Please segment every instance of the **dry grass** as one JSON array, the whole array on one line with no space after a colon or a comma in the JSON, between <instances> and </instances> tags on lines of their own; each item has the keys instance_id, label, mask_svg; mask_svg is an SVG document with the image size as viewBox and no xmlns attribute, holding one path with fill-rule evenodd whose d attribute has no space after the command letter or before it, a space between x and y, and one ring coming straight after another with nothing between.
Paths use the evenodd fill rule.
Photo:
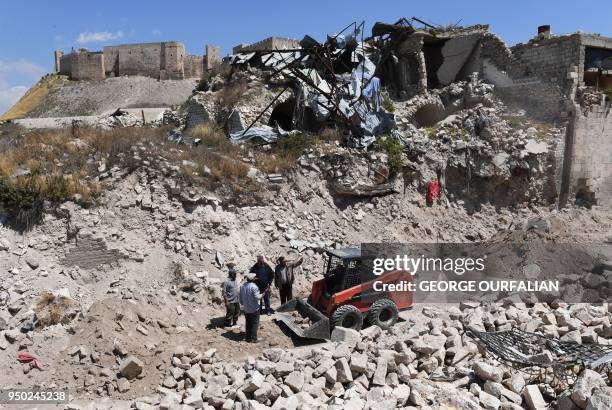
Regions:
<instances>
[{"instance_id":1,"label":"dry grass","mask_svg":"<svg viewBox=\"0 0 612 410\"><path fill-rule=\"evenodd\" d=\"M234 108L241 99L246 92L248 88L247 80L241 80L241 81L228 85L221 90L218 94L218 100L220 105L222 109L225 109L225 111L229 111Z\"/></svg>"},{"instance_id":2,"label":"dry grass","mask_svg":"<svg viewBox=\"0 0 612 410\"><path fill-rule=\"evenodd\" d=\"M328 142L338 139L339 135L334 129L324 129L319 135L303 134L279 138L275 143L271 145L271 150L267 152L258 152L255 156L255 164L258 169L268 173L281 173L289 170L295 167L298 159L306 150L314 147L323 142Z\"/></svg>"},{"instance_id":3,"label":"dry grass","mask_svg":"<svg viewBox=\"0 0 612 410\"><path fill-rule=\"evenodd\" d=\"M37 108L49 93L61 80L61 78L56 76L49 76L43 78L29 90L26 93L18 102L0 117L0 121L18 118L22 118L32 111Z\"/></svg>"},{"instance_id":4,"label":"dry grass","mask_svg":"<svg viewBox=\"0 0 612 410\"><path fill-rule=\"evenodd\" d=\"M38 320L37 326L45 327L48 326L58 324L70 319L67 315L70 310L75 306L76 302L63 296L57 297L52 293L46 292L40 295L40 299L34 310L37 316Z\"/></svg>"},{"instance_id":5,"label":"dry grass","mask_svg":"<svg viewBox=\"0 0 612 410\"><path fill-rule=\"evenodd\" d=\"M300 135L282 138L266 149L250 144L239 146L232 144L219 127L212 123L205 123L187 132L190 137L201 139L201 144L197 146L177 145L167 139L169 128L130 127L107 130L83 127L13 133L10 144L2 147L0 158L0 206L18 219L24 219L27 225L41 216L43 201L55 205L70 199L86 204L93 204L106 186L95 182L100 172L97 167L103 162L108 170L115 166L130 172L143 165L143 160L147 160L152 167L172 165L179 165L178 177L183 185L200 187L212 191L228 199L242 197L241 201L251 200L264 190L248 176L250 166L242 160L248 151L252 152L253 164L262 171L268 173L282 173L295 167L298 159L307 150L323 142L337 141L342 137L335 129L325 129L317 135Z\"/></svg>"},{"instance_id":6,"label":"dry grass","mask_svg":"<svg viewBox=\"0 0 612 410\"><path fill-rule=\"evenodd\" d=\"M316 139L320 142L329 142L342 141L343 137L342 133L335 128L325 127L319 133Z\"/></svg>"},{"instance_id":7,"label":"dry grass","mask_svg":"<svg viewBox=\"0 0 612 410\"><path fill-rule=\"evenodd\" d=\"M55 299L55 295L53 293L49 292L45 292L40 295L40 299L35 310L36 312L41 310L45 307L52 303Z\"/></svg>"},{"instance_id":8,"label":"dry grass","mask_svg":"<svg viewBox=\"0 0 612 410\"><path fill-rule=\"evenodd\" d=\"M195 127L187 132L189 136L195 139L197 138L201 139L201 144L207 147L212 148L219 152L232 153L239 151L239 148L230 141L223 132L222 128L211 122L206 122Z\"/></svg>"},{"instance_id":9,"label":"dry grass","mask_svg":"<svg viewBox=\"0 0 612 410\"><path fill-rule=\"evenodd\" d=\"M67 128L58 130L39 130L12 136L12 143L5 148L0 156L0 207L9 214L17 225L27 229L41 220L44 202L54 206L70 199L74 200L82 204L90 204L101 194L102 186L92 178L97 175L97 161L105 161L108 169L117 163L128 167L135 165L129 162L132 157L131 149L138 143L143 141L158 142L164 140L168 129L132 128L105 130L93 128Z\"/></svg>"}]
</instances>

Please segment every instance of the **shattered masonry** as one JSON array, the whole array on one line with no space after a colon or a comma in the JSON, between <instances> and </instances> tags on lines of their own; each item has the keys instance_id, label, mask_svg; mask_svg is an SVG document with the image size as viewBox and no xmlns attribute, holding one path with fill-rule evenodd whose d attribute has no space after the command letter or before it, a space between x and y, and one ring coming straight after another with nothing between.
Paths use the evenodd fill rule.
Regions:
<instances>
[{"instance_id":1,"label":"shattered masonry","mask_svg":"<svg viewBox=\"0 0 612 410\"><path fill-rule=\"evenodd\" d=\"M300 48L293 49L264 47L260 49L236 47L230 62L236 67L262 69L276 79L293 79L298 85L293 90L293 106L283 110L294 114L289 127L285 125L275 130L245 127L231 130L233 138L251 138L258 135L269 141L293 129L309 129L320 127L321 121L330 119L359 136L358 145L370 145L374 136L389 133L390 123L373 100L365 101L367 88L377 80L375 93L384 88L395 101L409 101L408 121L419 127L433 127L460 109L468 109L488 102L468 88L466 98L449 100L440 90L465 80L475 88L474 76L495 87L495 94L509 101L516 100L534 117L550 123L567 124L564 136L555 140L552 147L556 190L559 205L563 206L574 196L602 205L612 203L612 123L609 114L610 102L603 92L612 86L612 39L593 34L552 35L548 26L540 27L537 36L525 44L518 44L510 48L484 25L443 29L430 26L416 28L412 21L402 19L394 24L376 23L372 29L372 37L360 41L362 25L329 37L322 45L307 35L300 43ZM360 130L350 127L361 122ZM274 109L288 104L281 101ZM399 123L400 131L407 125Z\"/></svg>"}]
</instances>

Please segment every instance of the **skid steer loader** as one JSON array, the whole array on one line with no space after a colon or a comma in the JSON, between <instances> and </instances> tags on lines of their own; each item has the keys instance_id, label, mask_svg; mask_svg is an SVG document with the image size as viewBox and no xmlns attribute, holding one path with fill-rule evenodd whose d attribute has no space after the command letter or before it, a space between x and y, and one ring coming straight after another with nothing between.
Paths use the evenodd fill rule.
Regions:
<instances>
[{"instance_id":1,"label":"skid steer loader","mask_svg":"<svg viewBox=\"0 0 612 410\"><path fill-rule=\"evenodd\" d=\"M297 336L310 339L329 339L333 328L337 326L359 330L364 326L364 322L386 329L394 325L398 318L398 312L412 306L413 294L407 290L389 292L374 290L374 282L378 281L384 284L398 284L404 281L410 283L413 279L409 272L399 270L385 273L379 276L373 275L371 262L362 255L359 248L325 249L327 258L324 278L313 283L311 294L306 300L296 298L282 305L277 311L277 320L283 323Z\"/></svg>"}]
</instances>

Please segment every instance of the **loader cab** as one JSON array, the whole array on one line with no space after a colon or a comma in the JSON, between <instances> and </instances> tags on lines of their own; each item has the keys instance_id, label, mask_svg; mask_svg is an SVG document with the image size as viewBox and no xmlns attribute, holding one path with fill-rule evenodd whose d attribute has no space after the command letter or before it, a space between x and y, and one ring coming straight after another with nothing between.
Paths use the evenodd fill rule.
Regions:
<instances>
[{"instance_id":1,"label":"loader cab","mask_svg":"<svg viewBox=\"0 0 612 410\"><path fill-rule=\"evenodd\" d=\"M370 279L365 277L371 270L363 257L359 248L345 248L339 249L326 250L327 259L325 272L326 288L326 296L330 296L340 291L350 288Z\"/></svg>"},{"instance_id":2,"label":"loader cab","mask_svg":"<svg viewBox=\"0 0 612 410\"><path fill-rule=\"evenodd\" d=\"M324 278L314 283L310 298L310 303L321 311L326 312L331 305L334 294L353 287L370 280L373 278L372 270L370 264L362 255L360 248L343 248L341 249L329 249L325 251L326 257L326 264L324 272Z\"/></svg>"}]
</instances>

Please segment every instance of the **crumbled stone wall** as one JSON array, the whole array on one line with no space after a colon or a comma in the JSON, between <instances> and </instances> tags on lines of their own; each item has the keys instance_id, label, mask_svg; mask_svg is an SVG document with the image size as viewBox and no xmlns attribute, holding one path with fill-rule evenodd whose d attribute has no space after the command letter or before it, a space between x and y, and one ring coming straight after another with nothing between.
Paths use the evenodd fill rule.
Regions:
<instances>
[{"instance_id":1,"label":"crumbled stone wall","mask_svg":"<svg viewBox=\"0 0 612 410\"><path fill-rule=\"evenodd\" d=\"M592 198L599 205L612 206L612 114L610 105L603 104L598 106L592 106L585 114L581 110L577 110L574 127L572 146L570 179L568 197L571 201L576 194L589 198L592 194Z\"/></svg>"},{"instance_id":2,"label":"crumbled stone wall","mask_svg":"<svg viewBox=\"0 0 612 410\"><path fill-rule=\"evenodd\" d=\"M286 49L297 48L301 47L299 41L294 39L285 38L279 37L270 37L252 44L247 45L243 44L236 46L232 49L234 54L247 51L254 50L265 50Z\"/></svg>"},{"instance_id":3,"label":"crumbled stone wall","mask_svg":"<svg viewBox=\"0 0 612 410\"><path fill-rule=\"evenodd\" d=\"M84 236L78 239L76 247L70 250L61 262L65 266L79 266L80 268L89 269L95 268L105 264L109 265L116 261L123 256L121 254L117 249L108 249L106 243L103 239L90 236Z\"/></svg>"},{"instance_id":4,"label":"crumbled stone wall","mask_svg":"<svg viewBox=\"0 0 612 410\"><path fill-rule=\"evenodd\" d=\"M520 101L521 106L527 110L532 117L547 121L551 121L564 118L567 112L564 111L563 94L561 87L544 82L536 77L514 82L505 86L498 86L495 93L507 100Z\"/></svg>"},{"instance_id":5,"label":"crumbled stone wall","mask_svg":"<svg viewBox=\"0 0 612 410\"><path fill-rule=\"evenodd\" d=\"M566 111L566 98L575 99L575 86L584 84L585 47L612 48L612 40L598 35L577 33L558 37L535 39L526 44L520 44L512 47L513 57L523 65L524 75L538 79L522 86L515 81L506 86L498 87L502 91L514 95L524 101L533 101L530 112L544 113L547 118L560 118ZM571 116L566 139L563 144L565 148L563 159L557 158L563 164L559 195L561 206L574 201L577 196L604 206L612 204L612 119L609 102L586 107L576 106Z\"/></svg>"},{"instance_id":6,"label":"crumbled stone wall","mask_svg":"<svg viewBox=\"0 0 612 410\"><path fill-rule=\"evenodd\" d=\"M568 75L572 67L580 64L583 59L583 51L581 45L581 36L578 34L534 40L526 44L519 44L511 48L516 59L522 61L525 65L524 76L536 76L543 80L565 87L568 83Z\"/></svg>"}]
</instances>

